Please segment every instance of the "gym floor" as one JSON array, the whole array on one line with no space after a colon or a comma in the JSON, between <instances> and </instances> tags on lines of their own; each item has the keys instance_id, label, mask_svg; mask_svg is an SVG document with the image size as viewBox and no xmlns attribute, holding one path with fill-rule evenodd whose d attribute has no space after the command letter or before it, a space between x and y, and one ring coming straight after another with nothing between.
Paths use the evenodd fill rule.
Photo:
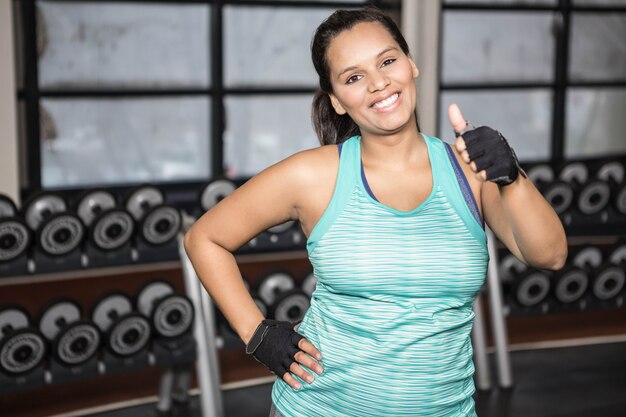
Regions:
<instances>
[{"instance_id":1,"label":"gym floor","mask_svg":"<svg viewBox=\"0 0 626 417\"><path fill-rule=\"evenodd\" d=\"M582 346L513 351L511 355L515 385L509 390L497 389L475 393L477 415L482 417L623 417L626 413L626 341ZM223 398L226 417L267 417L270 407L272 383L247 388L225 391ZM154 417L158 415L152 403L140 406L90 415L90 417ZM197 395L190 400L189 409L176 409L172 416L200 417ZM495 372L494 355L490 354L491 368Z\"/></svg>"}]
</instances>

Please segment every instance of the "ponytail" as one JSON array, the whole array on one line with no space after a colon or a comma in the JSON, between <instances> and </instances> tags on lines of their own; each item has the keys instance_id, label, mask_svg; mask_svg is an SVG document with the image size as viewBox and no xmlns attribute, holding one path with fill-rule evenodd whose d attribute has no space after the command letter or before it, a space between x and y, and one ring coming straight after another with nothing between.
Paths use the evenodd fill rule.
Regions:
<instances>
[{"instance_id":1,"label":"ponytail","mask_svg":"<svg viewBox=\"0 0 626 417\"><path fill-rule=\"evenodd\" d=\"M347 114L341 115L337 114L331 104L329 95L321 90L318 89L315 94L312 105L312 123L321 145L336 144L340 143L351 137L360 133L359 129L355 122Z\"/></svg>"}]
</instances>

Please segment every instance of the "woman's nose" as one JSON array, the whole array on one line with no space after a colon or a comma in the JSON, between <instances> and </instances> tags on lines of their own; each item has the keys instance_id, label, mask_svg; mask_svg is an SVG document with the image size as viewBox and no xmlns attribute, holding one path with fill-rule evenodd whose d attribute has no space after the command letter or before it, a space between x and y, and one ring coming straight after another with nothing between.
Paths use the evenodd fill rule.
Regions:
<instances>
[{"instance_id":1,"label":"woman's nose","mask_svg":"<svg viewBox=\"0 0 626 417\"><path fill-rule=\"evenodd\" d=\"M371 74L369 78L369 91L372 92L383 90L389 83L389 78L384 73L380 72L376 72Z\"/></svg>"}]
</instances>

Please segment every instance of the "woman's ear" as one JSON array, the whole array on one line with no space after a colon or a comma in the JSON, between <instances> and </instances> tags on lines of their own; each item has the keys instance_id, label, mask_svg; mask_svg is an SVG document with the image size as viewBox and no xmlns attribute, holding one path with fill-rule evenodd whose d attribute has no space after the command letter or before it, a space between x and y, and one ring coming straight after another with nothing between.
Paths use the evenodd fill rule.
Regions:
<instances>
[{"instance_id":1,"label":"woman's ear","mask_svg":"<svg viewBox=\"0 0 626 417\"><path fill-rule=\"evenodd\" d=\"M413 77L414 79L418 78L419 74L419 70L411 57L409 55L409 60L412 70Z\"/></svg>"},{"instance_id":2,"label":"woman's ear","mask_svg":"<svg viewBox=\"0 0 626 417\"><path fill-rule=\"evenodd\" d=\"M346 110L343 107L339 102L335 95L331 93L329 93L331 104L338 115L342 115L346 114Z\"/></svg>"}]
</instances>

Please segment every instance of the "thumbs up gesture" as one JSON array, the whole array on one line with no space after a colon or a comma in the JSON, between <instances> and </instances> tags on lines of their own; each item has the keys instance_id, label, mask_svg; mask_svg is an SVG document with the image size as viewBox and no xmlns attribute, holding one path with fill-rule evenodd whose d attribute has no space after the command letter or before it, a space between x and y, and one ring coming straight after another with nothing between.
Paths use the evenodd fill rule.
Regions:
<instances>
[{"instance_id":1,"label":"thumbs up gesture","mask_svg":"<svg viewBox=\"0 0 626 417\"><path fill-rule=\"evenodd\" d=\"M449 120L457 137L455 145L463 160L470 165L471 169L477 174L477 178L482 181L491 181L502 186L508 185L516 180L520 171L525 178L527 174L521 169L515 153L506 140L498 131L486 126L475 128L464 119L459 107L455 104L451 104L448 109Z\"/></svg>"}]
</instances>

